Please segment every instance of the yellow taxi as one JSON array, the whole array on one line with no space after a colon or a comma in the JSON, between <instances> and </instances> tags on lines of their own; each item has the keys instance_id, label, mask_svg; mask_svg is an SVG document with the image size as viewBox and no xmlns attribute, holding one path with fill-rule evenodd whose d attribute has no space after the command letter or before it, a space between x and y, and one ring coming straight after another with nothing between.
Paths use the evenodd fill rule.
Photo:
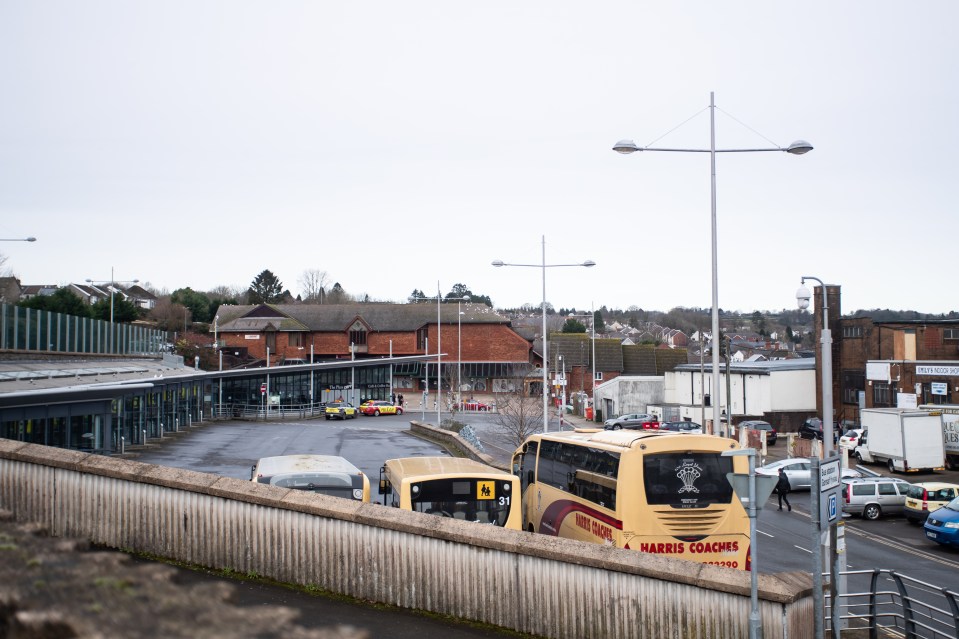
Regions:
<instances>
[{"instance_id":1,"label":"yellow taxi","mask_svg":"<svg viewBox=\"0 0 959 639\"><path fill-rule=\"evenodd\" d=\"M341 401L329 402L325 409L325 419L328 420L335 418L344 420L356 418L358 410L349 402Z\"/></svg>"},{"instance_id":2,"label":"yellow taxi","mask_svg":"<svg viewBox=\"0 0 959 639\"><path fill-rule=\"evenodd\" d=\"M369 400L360 405L360 412L364 415L378 416L382 414L393 414L402 415L403 411L402 407L394 405L390 402L385 400Z\"/></svg>"}]
</instances>

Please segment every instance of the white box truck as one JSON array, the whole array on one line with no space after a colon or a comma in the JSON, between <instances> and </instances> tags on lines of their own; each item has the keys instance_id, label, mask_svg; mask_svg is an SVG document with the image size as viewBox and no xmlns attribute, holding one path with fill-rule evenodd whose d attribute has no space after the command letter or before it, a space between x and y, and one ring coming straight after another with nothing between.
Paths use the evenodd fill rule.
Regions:
<instances>
[{"instance_id":1,"label":"white box truck","mask_svg":"<svg viewBox=\"0 0 959 639\"><path fill-rule=\"evenodd\" d=\"M945 453L942 432L942 413L938 410L929 410L894 408L874 408L861 410L861 422L864 432L854 452L855 458L866 463L886 464L890 471L907 472L925 470L940 470L944 467Z\"/></svg>"},{"instance_id":2,"label":"white box truck","mask_svg":"<svg viewBox=\"0 0 959 639\"><path fill-rule=\"evenodd\" d=\"M925 410L938 410L942 412L942 428L945 453L945 465L947 469L954 470L959 469L959 405L950 404L948 405L943 404L941 405L922 405L918 408Z\"/></svg>"}]
</instances>

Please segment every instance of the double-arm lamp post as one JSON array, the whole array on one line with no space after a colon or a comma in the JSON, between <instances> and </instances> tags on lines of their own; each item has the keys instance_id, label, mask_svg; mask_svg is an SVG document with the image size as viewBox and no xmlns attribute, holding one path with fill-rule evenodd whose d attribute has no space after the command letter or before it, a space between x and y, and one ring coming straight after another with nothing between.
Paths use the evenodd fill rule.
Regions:
<instances>
[{"instance_id":1,"label":"double-arm lamp post","mask_svg":"<svg viewBox=\"0 0 959 639\"><path fill-rule=\"evenodd\" d=\"M437 285L437 294L436 298L437 304L437 395L436 399L437 415L437 421L436 425L439 429L442 423L441 418L442 384L441 357L441 304L443 300L440 290L440 284L438 280ZM428 297L415 296L410 298L416 300L431 300L434 298ZM468 297L457 298L457 301L468 300ZM427 379L427 394L428 392L428 377Z\"/></svg>"},{"instance_id":2,"label":"double-arm lamp post","mask_svg":"<svg viewBox=\"0 0 959 639\"><path fill-rule=\"evenodd\" d=\"M813 149L811 144L800 139L786 147L727 149L717 149L715 143L715 112L714 93L710 92L710 147L706 149L665 148L645 146L638 146L631 140L622 140L613 145L613 150L623 155L641 151L678 152L693 153L709 153L711 170L711 241L712 263L712 330L711 343L712 381L711 400L713 411L713 429L718 428L720 423L720 403L717 396L720 387L719 346L720 333L719 324L717 238L716 195L716 153L783 152L795 155L802 155Z\"/></svg>"},{"instance_id":3,"label":"double-arm lamp post","mask_svg":"<svg viewBox=\"0 0 959 639\"><path fill-rule=\"evenodd\" d=\"M542 236L542 264L534 264L507 263L497 259L491 263L495 267L511 266L516 267L533 267L542 269L542 341L543 345L542 352L543 357L542 376L543 432L548 432L549 426L548 396L549 392L548 375L548 345L546 321L546 269L556 267L591 267L596 265L595 261L587 260L581 263L569 264L547 264L545 254L545 236Z\"/></svg>"}]
</instances>

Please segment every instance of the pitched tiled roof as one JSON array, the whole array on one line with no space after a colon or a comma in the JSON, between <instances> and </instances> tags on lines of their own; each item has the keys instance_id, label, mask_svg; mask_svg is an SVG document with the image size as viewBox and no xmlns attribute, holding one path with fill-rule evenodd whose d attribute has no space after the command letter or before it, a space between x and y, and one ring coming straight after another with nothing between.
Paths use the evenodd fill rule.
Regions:
<instances>
[{"instance_id":1,"label":"pitched tiled roof","mask_svg":"<svg viewBox=\"0 0 959 639\"><path fill-rule=\"evenodd\" d=\"M651 376L662 375L667 371L673 370L676 366L687 363L687 355L686 350L681 348L677 349L660 348L650 345L642 344L622 347L624 364L624 375L646 375Z\"/></svg>"},{"instance_id":2,"label":"pitched tiled roof","mask_svg":"<svg viewBox=\"0 0 959 639\"><path fill-rule=\"evenodd\" d=\"M217 310L219 331L254 331L256 326L275 326L273 330L333 332L346 330L356 319L360 319L373 331L413 331L437 321L437 305L433 303L407 304L366 303L362 304L326 304L222 305ZM509 319L497 314L484 304L465 303L458 306L463 313L461 322L465 324L509 324ZM441 323L455 325L459 320L457 304L444 303L439 305Z\"/></svg>"}]
</instances>

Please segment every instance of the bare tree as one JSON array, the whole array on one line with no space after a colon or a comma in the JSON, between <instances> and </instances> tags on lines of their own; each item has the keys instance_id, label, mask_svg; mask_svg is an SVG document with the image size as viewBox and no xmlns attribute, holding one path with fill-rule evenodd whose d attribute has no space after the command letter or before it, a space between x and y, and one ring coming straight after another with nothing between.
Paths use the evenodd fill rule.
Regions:
<instances>
[{"instance_id":1,"label":"bare tree","mask_svg":"<svg viewBox=\"0 0 959 639\"><path fill-rule=\"evenodd\" d=\"M155 306L148 314L149 319L155 322L158 328L169 331L181 330L187 322L189 313L188 309L183 305L172 302L170 296L158 298Z\"/></svg>"},{"instance_id":2,"label":"bare tree","mask_svg":"<svg viewBox=\"0 0 959 639\"><path fill-rule=\"evenodd\" d=\"M327 272L317 269L306 269L301 275L298 281L302 290L303 298L303 302L309 304L322 304L324 300L327 285L329 277Z\"/></svg>"},{"instance_id":3,"label":"bare tree","mask_svg":"<svg viewBox=\"0 0 959 639\"><path fill-rule=\"evenodd\" d=\"M516 446L520 446L530 435L540 430L543 423L543 408L541 395L530 396L527 390L527 378L533 369L530 365L517 365L512 367L510 377L498 380L494 391L496 399L496 412L494 418L497 430Z\"/></svg>"},{"instance_id":4,"label":"bare tree","mask_svg":"<svg viewBox=\"0 0 959 639\"><path fill-rule=\"evenodd\" d=\"M12 271L8 268L3 268L8 260L8 256L4 255L5 254L0 254L0 276L7 277L12 276Z\"/></svg>"}]
</instances>

